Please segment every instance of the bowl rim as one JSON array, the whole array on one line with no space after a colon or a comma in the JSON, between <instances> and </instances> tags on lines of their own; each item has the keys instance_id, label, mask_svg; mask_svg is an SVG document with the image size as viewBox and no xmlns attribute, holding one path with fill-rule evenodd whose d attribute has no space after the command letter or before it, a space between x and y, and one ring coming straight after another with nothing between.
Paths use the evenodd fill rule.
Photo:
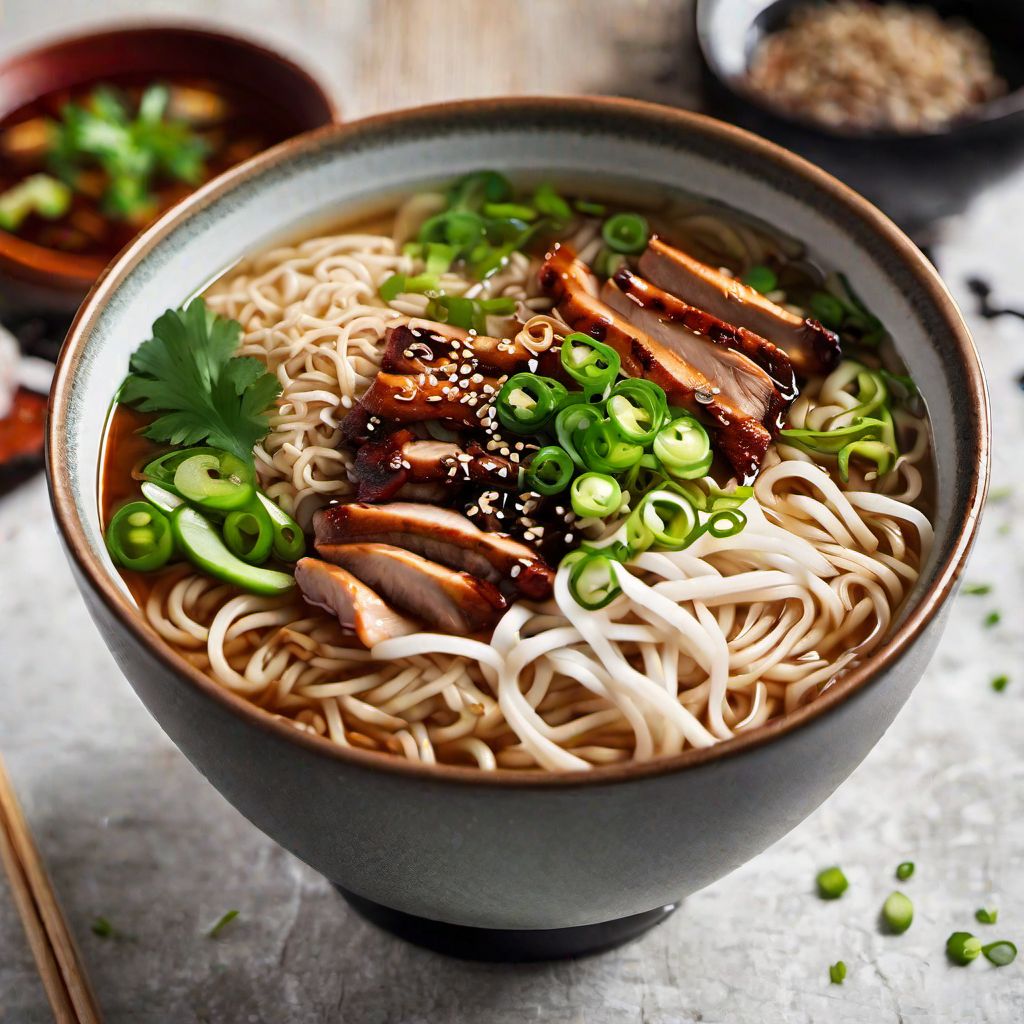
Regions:
<instances>
[{"instance_id":1,"label":"bowl rim","mask_svg":"<svg viewBox=\"0 0 1024 1024\"><path fill-rule=\"evenodd\" d=\"M149 650L164 668L260 731L305 748L306 752L356 768L381 771L422 781L506 788L561 788L625 783L696 769L751 752L806 727L865 690L906 653L951 594L961 574L974 539L988 487L990 455L990 419L988 397L978 352L958 307L933 266L897 226L869 202L823 170L775 144L736 127L696 113L630 99L568 96L564 97L502 97L435 104L379 114L344 124L327 126L285 142L224 173L167 212L107 267L78 311L60 354L50 398L47 438L47 480L55 518L76 573L135 640ZM58 456L66 433L72 380L86 349L85 342L105 304L121 282L169 232L246 180L324 146L377 132L471 113L495 123L512 114L568 112L584 117L626 113L656 128L694 133L727 145L740 146L831 196L900 255L940 311L963 359L966 380L963 394L976 413L974 435L967 441L976 471L971 481L962 520L954 525L950 550L931 583L893 635L816 700L757 729L707 747L690 749L669 757L595 767L586 771L551 773L536 769L487 771L474 766L427 765L386 753L339 746L326 738L302 731L232 692L190 664L159 637L88 545L75 503L68 464Z\"/></svg>"},{"instance_id":2,"label":"bowl rim","mask_svg":"<svg viewBox=\"0 0 1024 1024\"><path fill-rule=\"evenodd\" d=\"M977 105L958 118L930 129L907 131L879 128L858 129L827 126L807 115L790 112L772 103L746 84L745 74L727 73L719 60L716 34L709 28L710 8L718 0L696 0L694 11L695 39L703 62L709 74L736 98L783 124L798 128L821 139L845 143L918 143L964 137L1019 116L1024 108L1024 85ZM747 34L755 20L782 0L766 0L753 14L745 19ZM988 34L972 26L988 41ZM750 69L748 60L743 71Z\"/></svg>"},{"instance_id":3,"label":"bowl rim","mask_svg":"<svg viewBox=\"0 0 1024 1024\"><path fill-rule=\"evenodd\" d=\"M254 58L282 68L322 103L331 123L340 123L340 110L331 93L313 73L286 55L258 39L185 18L150 21L142 19L98 25L90 29L63 33L42 39L28 49L15 51L0 61L0 78L9 71L52 56L60 60L63 51L73 51L80 46L124 40L128 44L144 36L175 35L187 39L202 39L219 45L246 51ZM0 264L16 276L47 280L50 287L59 290L85 290L97 279L107 262L100 257L78 256L26 241L10 232L0 231ZM15 110L37 98L18 101ZM0 111L0 121L8 115Z\"/></svg>"}]
</instances>

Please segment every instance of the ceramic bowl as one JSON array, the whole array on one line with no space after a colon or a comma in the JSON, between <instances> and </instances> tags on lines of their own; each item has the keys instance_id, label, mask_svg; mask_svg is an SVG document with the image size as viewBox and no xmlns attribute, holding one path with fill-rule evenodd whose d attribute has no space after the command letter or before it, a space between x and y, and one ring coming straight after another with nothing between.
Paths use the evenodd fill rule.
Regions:
<instances>
[{"instance_id":1,"label":"ceramic bowl","mask_svg":"<svg viewBox=\"0 0 1024 1024\"><path fill-rule=\"evenodd\" d=\"M711 113L763 135L815 161L870 198L909 230L922 233L938 219L960 211L975 193L1016 169L1024 155L1024 5L1012 0L930 0L926 3L946 19L965 18L991 42L996 70L1007 81L1008 94L981 105L968 116L949 125L919 133L832 130L781 111L748 86L746 76L750 55L764 36L782 26L796 9L805 5L808 0L697 0L695 11L696 35L705 71L705 105Z\"/></svg>"},{"instance_id":2,"label":"ceramic bowl","mask_svg":"<svg viewBox=\"0 0 1024 1024\"><path fill-rule=\"evenodd\" d=\"M279 121L288 128L276 141L325 125L336 119L336 111L327 93L308 73L284 57L246 39L185 25L148 25L95 32L58 40L0 62L0 119L47 94L135 76L176 76L216 80L251 95L280 111ZM0 296L6 309L73 313L103 268L104 261L59 252L26 242L14 235L0 230Z\"/></svg>"},{"instance_id":3,"label":"ceramic bowl","mask_svg":"<svg viewBox=\"0 0 1024 1024\"><path fill-rule=\"evenodd\" d=\"M417 109L333 127L284 144L202 188L132 245L97 285L77 316L59 364L49 427L49 477L57 523L86 603L121 669L165 731L222 794L270 836L348 892L358 909L400 931L454 952L515 957L594 949L636 932L683 898L755 856L805 818L853 771L884 732L916 684L939 639L948 602L974 537L988 474L988 408L981 368L966 326L933 268L884 216L829 176L760 138L700 116L636 102L581 98L490 100ZM210 681L167 647L137 612L105 553L97 511L97 470L105 415L131 353L161 311L182 301L245 254L375 201L482 167L585 181L593 177L692 190L783 225L829 263L846 269L855 288L891 329L930 406L938 453L936 543L916 589L887 642L814 703L756 732L672 758L560 776L421 765L339 746L295 730Z\"/></svg>"}]
</instances>

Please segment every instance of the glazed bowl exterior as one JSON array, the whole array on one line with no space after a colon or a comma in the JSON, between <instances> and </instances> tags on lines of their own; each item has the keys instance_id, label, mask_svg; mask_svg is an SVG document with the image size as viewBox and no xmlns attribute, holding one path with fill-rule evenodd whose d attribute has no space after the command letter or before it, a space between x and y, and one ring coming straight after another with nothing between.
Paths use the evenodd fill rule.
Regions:
<instances>
[{"instance_id":1,"label":"glazed bowl exterior","mask_svg":"<svg viewBox=\"0 0 1024 1024\"><path fill-rule=\"evenodd\" d=\"M0 61L0 120L41 97L59 91L76 90L121 76L170 76L213 80L239 89L280 111L290 137L335 121L337 113L327 92L304 70L281 55L248 40L207 29L177 24L147 24L92 32L51 42ZM20 311L49 311L72 314L98 276L104 261L68 254L32 244L0 230L0 297L5 307Z\"/></svg>"},{"instance_id":2,"label":"glazed bowl exterior","mask_svg":"<svg viewBox=\"0 0 1024 1024\"><path fill-rule=\"evenodd\" d=\"M266 833L343 888L388 907L440 921L491 928L538 929L584 925L648 911L703 887L760 852L800 822L852 772L888 727L923 672L940 636L946 606L973 539L988 474L988 407L977 356L962 320L932 267L881 214L822 172L762 140L707 118L640 103L580 98L496 100L413 110L323 130L283 145L212 183L162 219L109 269L81 310L64 350L51 400L49 475L56 518L82 593L119 666L164 730L221 793ZM97 509L97 467L108 404L133 350L165 307L178 304L244 255L383 199L481 167L581 181L596 177L691 191L757 214L810 243L811 254L846 270L858 292L890 327L929 405L939 453L935 544L918 585L887 643L813 704L770 726L711 748L660 761L557 776L416 765L385 755L334 746L268 715L208 680L172 652L139 616L104 551Z\"/></svg>"}]
</instances>

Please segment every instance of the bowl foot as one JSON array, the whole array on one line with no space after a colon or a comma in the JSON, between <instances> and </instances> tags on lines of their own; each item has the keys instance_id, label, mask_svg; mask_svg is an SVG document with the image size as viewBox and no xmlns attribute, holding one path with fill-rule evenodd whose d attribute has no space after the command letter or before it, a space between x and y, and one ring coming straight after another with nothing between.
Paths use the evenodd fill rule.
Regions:
<instances>
[{"instance_id":1,"label":"bowl foot","mask_svg":"<svg viewBox=\"0 0 1024 1024\"><path fill-rule=\"evenodd\" d=\"M635 938L667 918L680 904L673 904L615 920L589 925L552 929L525 930L493 929L456 925L423 918L392 909L359 896L339 886L335 886L353 909L364 919L402 939L445 955L462 959L493 962L525 962L550 960L591 955L614 948Z\"/></svg>"}]
</instances>

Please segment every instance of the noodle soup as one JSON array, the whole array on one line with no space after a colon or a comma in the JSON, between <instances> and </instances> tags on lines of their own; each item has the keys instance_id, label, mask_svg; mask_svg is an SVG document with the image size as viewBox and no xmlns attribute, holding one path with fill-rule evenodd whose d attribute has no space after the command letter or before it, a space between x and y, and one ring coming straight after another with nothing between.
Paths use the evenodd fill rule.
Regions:
<instances>
[{"instance_id":1,"label":"noodle soup","mask_svg":"<svg viewBox=\"0 0 1024 1024\"><path fill-rule=\"evenodd\" d=\"M111 552L147 620L169 644L216 681L304 731L417 761L556 771L670 755L752 730L812 700L883 637L916 579L930 541L930 440L923 401L902 368L893 340L838 269L814 264L801 243L734 211L677 195L629 201L552 182L513 185L496 172L481 172L407 198L385 218L282 245L233 268L182 310L165 313L137 354L109 424L100 498Z\"/></svg>"}]
</instances>

